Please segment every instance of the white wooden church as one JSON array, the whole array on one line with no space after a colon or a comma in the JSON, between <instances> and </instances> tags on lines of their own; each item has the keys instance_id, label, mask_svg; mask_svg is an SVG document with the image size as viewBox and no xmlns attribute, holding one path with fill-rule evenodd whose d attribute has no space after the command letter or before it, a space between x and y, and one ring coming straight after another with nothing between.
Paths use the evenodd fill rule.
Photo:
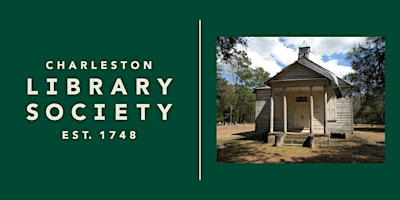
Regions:
<instances>
[{"instance_id":1,"label":"white wooden church","mask_svg":"<svg viewBox=\"0 0 400 200\"><path fill-rule=\"evenodd\" d=\"M309 59L310 47L307 43L303 42L299 47L298 60L287 66L280 72L274 76L261 87L256 88L256 132L261 133L268 133L281 132L279 133L293 132L317 134L328 134L332 133L353 134L353 114L351 94L352 86L328 70L315 63Z\"/></svg>"}]
</instances>

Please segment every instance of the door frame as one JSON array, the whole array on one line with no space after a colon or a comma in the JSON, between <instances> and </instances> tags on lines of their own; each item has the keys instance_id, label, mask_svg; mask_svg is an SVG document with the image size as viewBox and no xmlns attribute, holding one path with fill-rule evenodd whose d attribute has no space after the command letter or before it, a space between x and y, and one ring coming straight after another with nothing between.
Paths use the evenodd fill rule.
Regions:
<instances>
[{"instance_id":1,"label":"door frame","mask_svg":"<svg viewBox=\"0 0 400 200\"><path fill-rule=\"evenodd\" d=\"M309 97L304 95L295 95L294 99L294 103L293 122L293 129L295 130L299 130L299 129L303 130L306 128L310 129L310 108ZM307 97L307 101L305 102L298 102L297 99L299 97L305 97L303 96ZM307 107L304 109L298 109L301 107L305 107L303 106ZM300 120L301 116L305 117L303 118L305 119ZM298 120L302 121L302 124L298 122L300 121ZM302 111L302 113L299 113L299 111Z\"/></svg>"}]
</instances>

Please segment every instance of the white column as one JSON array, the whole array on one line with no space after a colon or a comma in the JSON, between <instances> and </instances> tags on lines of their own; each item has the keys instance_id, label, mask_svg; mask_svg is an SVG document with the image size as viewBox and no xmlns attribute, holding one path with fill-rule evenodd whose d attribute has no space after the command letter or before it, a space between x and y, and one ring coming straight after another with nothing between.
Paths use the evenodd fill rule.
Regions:
<instances>
[{"instance_id":1,"label":"white column","mask_svg":"<svg viewBox=\"0 0 400 200\"><path fill-rule=\"evenodd\" d=\"M312 90L312 86L310 86L310 132L312 135L313 131L313 97Z\"/></svg>"},{"instance_id":2,"label":"white column","mask_svg":"<svg viewBox=\"0 0 400 200\"><path fill-rule=\"evenodd\" d=\"M270 102L270 133L274 132L273 131L274 121L274 108L273 93L273 89L271 86Z\"/></svg>"},{"instance_id":3,"label":"white column","mask_svg":"<svg viewBox=\"0 0 400 200\"><path fill-rule=\"evenodd\" d=\"M284 128L283 132L286 133L287 131L287 106L286 93L286 89L284 86L283 91L283 128L284 126L283 130Z\"/></svg>"},{"instance_id":4,"label":"white column","mask_svg":"<svg viewBox=\"0 0 400 200\"><path fill-rule=\"evenodd\" d=\"M324 86L324 134L327 134L328 130L327 132L327 88L328 87Z\"/></svg>"}]
</instances>

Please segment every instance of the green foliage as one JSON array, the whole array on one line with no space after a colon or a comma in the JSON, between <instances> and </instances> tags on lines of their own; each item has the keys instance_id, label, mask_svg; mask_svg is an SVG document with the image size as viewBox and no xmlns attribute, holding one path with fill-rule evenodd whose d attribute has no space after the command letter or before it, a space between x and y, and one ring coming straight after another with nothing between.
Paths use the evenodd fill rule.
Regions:
<instances>
[{"instance_id":1,"label":"green foliage","mask_svg":"<svg viewBox=\"0 0 400 200\"><path fill-rule=\"evenodd\" d=\"M385 121L385 66L385 37L370 37L363 43L356 46L348 53L347 58L350 62L354 71L355 72L345 76L353 83L355 92L354 97L354 102L353 106L354 112L355 123L384 123Z\"/></svg>"},{"instance_id":2,"label":"green foliage","mask_svg":"<svg viewBox=\"0 0 400 200\"><path fill-rule=\"evenodd\" d=\"M246 84L247 80L251 78L251 69L250 67L251 63L250 59L245 51L238 51L236 55L233 55L232 59L228 61L229 67L230 65L232 81L236 90L236 86Z\"/></svg>"},{"instance_id":3,"label":"green foliage","mask_svg":"<svg viewBox=\"0 0 400 200\"><path fill-rule=\"evenodd\" d=\"M234 92L234 87L230 84L229 84L227 80L221 77L217 77L217 121L228 121L232 122L232 112L234 107L236 103L237 96Z\"/></svg>"},{"instance_id":4,"label":"green foliage","mask_svg":"<svg viewBox=\"0 0 400 200\"><path fill-rule=\"evenodd\" d=\"M237 100L237 104L236 109L237 113L236 117L238 122L243 123L241 122L248 121L252 122L256 119L254 119L255 107L255 101L256 97L254 93L245 86L239 86L237 90L238 97Z\"/></svg>"},{"instance_id":5,"label":"green foliage","mask_svg":"<svg viewBox=\"0 0 400 200\"><path fill-rule=\"evenodd\" d=\"M238 53L238 50L236 49L237 45L241 45L245 47L247 47L247 41L245 38L241 37L217 37L217 45L216 43L217 49L217 58L224 62L228 62L232 57Z\"/></svg>"},{"instance_id":6,"label":"green foliage","mask_svg":"<svg viewBox=\"0 0 400 200\"><path fill-rule=\"evenodd\" d=\"M377 37L375 38L368 38L365 43L356 46L348 53L347 58L350 61L352 68L355 72L348 75L347 77L354 83L355 91L369 95L376 96L385 94L385 37Z\"/></svg>"},{"instance_id":7,"label":"green foliage","mask_svg":"<svg viewBox=\"0 0 400 200\"><path fill-rule=\"evenodd\" d=\"M254 122L255 104L256 97L253 92L254 88L263 85L269 78L269 73L260 67L254 69L250 67L251 63L250 59L245 51L236 51L236 52L227 63L231 71L231 76L232 80L230 83L225 79L221 77L219 72L217 78L217 121L237 122L241 123L246 122Z\"/></svg>"},{"instance_id":8,"label":"green foliage","mask_svg":"<svg viewBox=\"0 0 400 200\"><path fill-rule=\"evenodd\" d=\"M252 86L255 87L259 87L263 85L268 81L270 77L269 78L269 73L266 71L261 67L256 67L253 71L253 81Z\"/></svg>"},{"instance_id":9,"label":"green foliage","mask_svg":"<svg viewBox=\"0 0 400 200\"><path fill-rule=\"evenodd\" d=\"M383 124L385 123L384 118L385 120L385 109L384 98L383 96L377 97L375 98L377 99L372 99L366 100L366 95L361 95L363 96L355 97L353 102L354 118L354 122L357 124Z\"/></svg>"}]
</instances>

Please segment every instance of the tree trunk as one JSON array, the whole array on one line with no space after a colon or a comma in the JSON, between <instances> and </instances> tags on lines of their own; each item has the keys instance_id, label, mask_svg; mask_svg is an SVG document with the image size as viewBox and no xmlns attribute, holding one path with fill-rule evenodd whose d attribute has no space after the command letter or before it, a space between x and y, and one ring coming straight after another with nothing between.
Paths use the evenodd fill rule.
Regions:
<instances>
[{"instance_id":1,"label":"tree trunk","mask_svg":"<svg viewBox=\"0 0 400 200\"><path fill-rule=\"evenodd\" d=\"M231 105L230 107L230 124L232 124L233 118L233 110Z\"/></svg>"}]
</instances>

